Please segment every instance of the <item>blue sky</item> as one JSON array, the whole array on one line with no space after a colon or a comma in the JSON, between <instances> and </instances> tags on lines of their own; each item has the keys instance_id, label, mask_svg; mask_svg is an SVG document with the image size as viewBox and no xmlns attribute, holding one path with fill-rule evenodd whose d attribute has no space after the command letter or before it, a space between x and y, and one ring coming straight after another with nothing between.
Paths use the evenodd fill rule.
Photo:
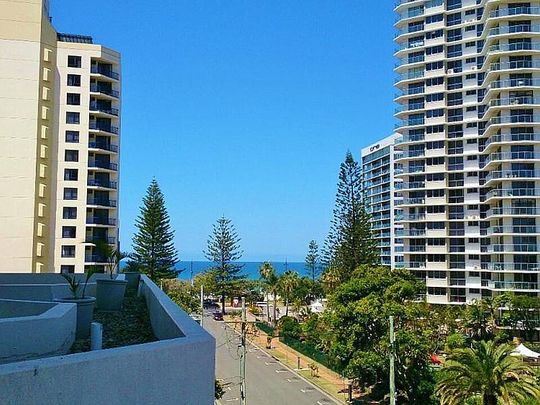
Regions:
<instances>
[{"instance_id":1,"label":"blue sky","mask_svg":"<svg viewBox=\"0 0 540 405\"><path fill-rule=\"evenodd\" d=\"M349 148L357 158L362 147L392 133L394 123L393 84L393 0L369 1L212 0L114 1L51 0L53 23L58 31L90 35L98 42L121 52L123 64L122 135L120 216L122 249L129 250L141 199L152 177L156 176L165 194L181 260L200 260L213 222L223 214L232 219L241 237L245 260L304 260L309 240L316 239L321 246L327 233L334 201L339 165Z\"/></svg>"}]
</instances>

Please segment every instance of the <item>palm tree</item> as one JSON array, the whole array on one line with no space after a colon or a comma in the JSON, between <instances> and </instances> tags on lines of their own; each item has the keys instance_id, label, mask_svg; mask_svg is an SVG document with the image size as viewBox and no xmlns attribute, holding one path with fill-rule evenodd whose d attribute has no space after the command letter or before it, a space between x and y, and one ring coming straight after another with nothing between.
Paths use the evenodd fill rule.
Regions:
<instances>
[{"instance_id":1,"label":"palm tree","mask_svg":"<svg viewBox=\"0 0 540 405\"><path fill-rule=\"evenodd\" d=\"M284 272L280 279L280 283L279 287L282 292L285 299L286 311L285 316L288 316L289 304L290 297L293 291L298 287L300 280L298 273L292 270L288 270Z\"/></svg>"},{"instance_id":2,"label":"palm tree","mask_svg":"<svg viewBox=\"0 0 540 405\"><path fill-rule=\"evenodd\" d=\"M338 268L334 266L330 266L325 270L321 276L321 280L326 291L328 293L332 292L341 282L341 274Z\"/></svg>"},{"instance_id":3,"label":"palm tree","mask_svg":"<svg viewBox=\"0 0 540 405\"><path fill-rule=\"evenodd\" d=\"M279 278L276 273L274 268L270 262L266 261L260 266L259 271L260 276L263 281L266 292L273 294L273 324L276 325L276 310L277 292L279 285ZM269 318L269 308L268 299L266 299L267 310L267 314Z\"/></svg>"},{"instance_id":4,"label":"palm tree","mask_svg":"<svg viewBox=\"0 0 540 405\"><path fill-rule=\"evenodd\" d=\"M534 370L520 359L510 355L514 349L513 345L506 344L498 346L492 341L474 342L472 348L458 349L453 350L444 363L436 389L436 394L440 399L442 405L454 405L461 404L472 398L481 398L481 405L489 405L521 403L528 399L540 400L540 388L536 380Z\"/></svg>"}]
</instances>

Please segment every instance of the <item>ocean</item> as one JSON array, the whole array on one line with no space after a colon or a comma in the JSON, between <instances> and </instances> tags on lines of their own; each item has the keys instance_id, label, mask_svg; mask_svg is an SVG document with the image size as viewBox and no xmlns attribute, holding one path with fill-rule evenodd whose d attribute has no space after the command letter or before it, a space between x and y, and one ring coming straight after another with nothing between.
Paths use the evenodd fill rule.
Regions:
<instances>
[{"instance_id":1,"label":"ocean","mask_svg":"<svg viewBox=\"0 0 540 405\"><path fill-rule=\"evenodd\" d=\"M203 272L212 267L213 263L206 261L180 261L175 268L179 269L183 269L179 276L180 279L189 279L199 273ZM278 274L280 274L287 270L293 270L299 273L300 277L308 274L307 273L304 262L271 262ZM263 262L239 262L243 267L241 272L249 279L259 279L259 268Z\"/></svg>"}]
</instances>

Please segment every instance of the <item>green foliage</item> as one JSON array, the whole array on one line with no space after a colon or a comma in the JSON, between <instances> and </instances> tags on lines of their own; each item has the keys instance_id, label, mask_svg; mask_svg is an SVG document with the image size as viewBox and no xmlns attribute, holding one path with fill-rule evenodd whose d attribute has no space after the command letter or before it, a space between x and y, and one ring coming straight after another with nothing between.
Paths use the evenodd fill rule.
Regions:
<instances>
[{"instance_id":1,"label":"green foliage","mask_svg":"<svg viewBox=\"0 0 540 405\"><path fill-rule=\"evenodd\" d=\"M215 380L215 399L219 400L220 399L222 398L225 393L224 385L223 384L220 380L216 379Z\"/></svg>"},{"instance_id":2,"label":"green foliage","mask_svg":"<svg viewBox=\"0 0 540 405\"><path fill-rule=\"evenodd\" d=\"M440 373L436 389L437 395L443 405L461 404L468 400L480 396L483 405L496 405L499 401L503 403L521 403L533 399L540 402L540 389L533 369L521 360L509 354L515 349L512 345L497 345L492 341L481 341L473 343L472 348L455 349L448 357Z\"/></svg>"},{"instance_id":3,"label":"green foliage","mask_svg":"<svg viewBox=\"0 0 540 405\"><path fill-rule=\"evenodd\" d=\"M330 369L338 373L342 372L341 368L332 361L329 356L324 353L312 344L308 342L302 342L296 339L288 337L282 338L282 342L293 349L317 362Z\"/></svg>"},{"instance_id":4,"label":"green foliage","mask_svg":"<svg viewBox=\"0 0 540 405\"><path fill-rule=\"evenodd\" d=\"M280 286L279 282L280 280L271 263L266 261L259 267L259 272L263 287L264 291L269 294L272 294L273 298L273 321L274 326L276 325L277 315L277 294Z\"/></svg>"},{"instance_id":5,"label":"green foliage","mask_svg":"<svg viewBox=\"0 0 540 405\"><path fill-rule=\"evenodd\" d=\"M318 314L312 313L301 325L302 329L302 333L304 337L305 341L315 346L321 342L321 338L323 331L324 327Z\"/></svg>"},{"instance_id":6,"label":"green foliage","mask_svg":"<svg viewBox=\"0 0 540 405\"><path fill-rule=\"evenodd\" d=\"M287 337L297 339L299 339L302 333L302 329L299 323L295 318L285 316L281 318L278 323L279 333L279 337Z\"/></svg>"},{"instance_id":7,"label":"green foliage","mask_svg":"<svg viewBox=\"0 0 540 405\"><path fill-rule=\"evenodd\" d=\"M309 276L314 283L317 278L320 268L320 259L319 248L315 240L310 240L308 247L308 252L305 259L305 265L307 272L308 278Z\"/></svg>"},{"instance_id":8,"label":"green foliage","mask_svg":"<svg viewBox=\"0 0 540 405\"><path fill-rule=\"evenodd\" d=\"M136 221L136 225L137 231L133 238L133 261L139 265L142 271L148 275L153 281L157 281L161 279L167 279L176 278L180 271L173 269L178 260L177 252L173 244L174 233L170 225L170 219L165 204L165 200L156 180L153 179L147 190L140 213Z\"/></svg>"},{"instance_id":9,"label":"green foliage","mask_svg":"<svg viewBox=\"0 0 540 405\"><path fill-rule=\"evenodd\" d=\"M343 370L346 377L354 379L364 386L375 385L375 390L383 394L388 392L388 380L389 370L388 359L389 353L388 316L393 315L396 319L396 349L399 354L396 360L396 381L400 402L405 403L429 403L433 385L429 355L433 348L430 331L422 324L417 322L424 309L424 304L411 302L424 288L410 273L404 270L391 271L385 267L377 267L361 266L354 271L350 280L339 286L329 298L328 308L321 317L324 326L321 330L321 346L330 358Z\"/></svg>"},{"instance_id":10,"label":"green foliage","mask_svg":"<svg viewBox=\"0 0 540 405\"><path fill-rule=\"evenodd\" d=\"M92 266L85 272L84 279L81 290L81 281L77 278L75 274L70 274L62 273L61 276L66 280L69 285L69 288L73 299L84 299L87 285L90 277L99 271L98 267Z\"/></svg>"},{"instance_id":11,"label":"green foliage","mask_svg":"<svg viewBox=\"0 0 540 405\"><path fill-rule=\"evenodd\" d=\"M301 282L298 273L292 270L287 270L279 277L278 286L278 290L285 300L286 308L285 316L288 316L289 312L289 305L290 301L293 296L294 292L299 286Z\"/></svg>"},{"instance_id":12,"label":"green foliage","mask_svg":"<svg viewBox=\"0 0 540 405\"><path fill-rule=\"evenodd\" d=\"M214 277L216 288L216 292L221 295L222 309L222 313L225 314L225 297L232 294L238 287L238 283L246 277L241 274L242 266L236 263L242 256L242 252L240 248L240 239L231 220L224 217L220 217L213 226L213 230L207 242L207 250L203 252L206 258L214 263L212 270Z\"/></svg>"},{"instance_id":13,"label":"green foliage","mask_svg":"<svg viewBox=\"0 0 540 405\"><path fill-rule=\"evenodd\" d=\"M449 335L447 339L447 349L452 350L465 347L467 340L465 336L463 334L459 333L456 333Z\"/></svg>"},{"instance_id":14,"label":"green foliage","mask_svg":"<svg viewBox=\"0 0 540 405\"><path fill-rule=\"evenodd\" d=\"M162 283L163 291L179 306L188 314L195 313L200 313L200 303L199 290L195 289L189 282L177 279L172 279L170 280L163 280Z\"/></svg>"},{"instance_id":15,"label":"green foliage","mask_svg":"<svg viewBox=\"0 0 540 405\"><path fill-rule=\"evenodd\" d=\"M128 253L122 252L116 247L114 247L103 241L98 241L96 244L96 250L101 256L105 258L106 263L105 270L109 275L112 280L114 274L118 273L120 261L130 256Z\"/></svg>"},{"instance_id":16,"label":"green foliage","mask_svg":"<svg viewBox=\"0 0 540 405\"><path fill-rule=\"evenodd\" d=\"M327 268L333 266L338 270L339 282L345 282L350 278L353 271L360 265L376 265L380 259L376 241L372 235L370 217L366 211L361 189L362 178L360 165L355 161L351 153L347 152L345 160L340 167L339 180L337 186L336 202L330 231L325 243L323 255L323 263Z\"/></svg>"},{"instance_id":17,"label":"green foliage","mask_svg":"<svg viewBox=\"0 0 540 405\"><path fill-rule=\"evenodd\" d=\"M256 322L255 324L257 328L258 328L268 335L270 336L274 336L274 328L266 323L262 322Z\"/></svg>"}]
</instances>

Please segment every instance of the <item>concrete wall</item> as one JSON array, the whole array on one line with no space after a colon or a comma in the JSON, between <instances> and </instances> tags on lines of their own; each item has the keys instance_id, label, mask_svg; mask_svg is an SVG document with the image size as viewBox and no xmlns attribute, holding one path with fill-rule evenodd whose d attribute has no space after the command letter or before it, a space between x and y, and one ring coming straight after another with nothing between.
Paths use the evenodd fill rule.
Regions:
<instances>
[{"instance_id":1,"label":"concrete wall","mask_svg":"<svg viewBox=\"0 0 540 405\"><path fill-rule=\"evenodd\" d=\"M0 364L37 358L66 354L74 343L77 315L75 304L56 304L45 302L37 302L6 300L0 300Z\"/></svg>"},{"instance_id":2,"label":"concrete wall","mask_svg":"<svg viewBox=\"0 0 540 405\"><path fill-rule=\"evenodd\" d=\"M155 284L143 275L141 279L141 291L147 302L155 335L164 340L138 345L0 365L0 381L1 403L5 405L19 405L23 400L25 405L102 404L114 405L127 404L194 404L214 404L215 354L215 340L186 314L181 311Z\"/></svg>"}]
</instances>

